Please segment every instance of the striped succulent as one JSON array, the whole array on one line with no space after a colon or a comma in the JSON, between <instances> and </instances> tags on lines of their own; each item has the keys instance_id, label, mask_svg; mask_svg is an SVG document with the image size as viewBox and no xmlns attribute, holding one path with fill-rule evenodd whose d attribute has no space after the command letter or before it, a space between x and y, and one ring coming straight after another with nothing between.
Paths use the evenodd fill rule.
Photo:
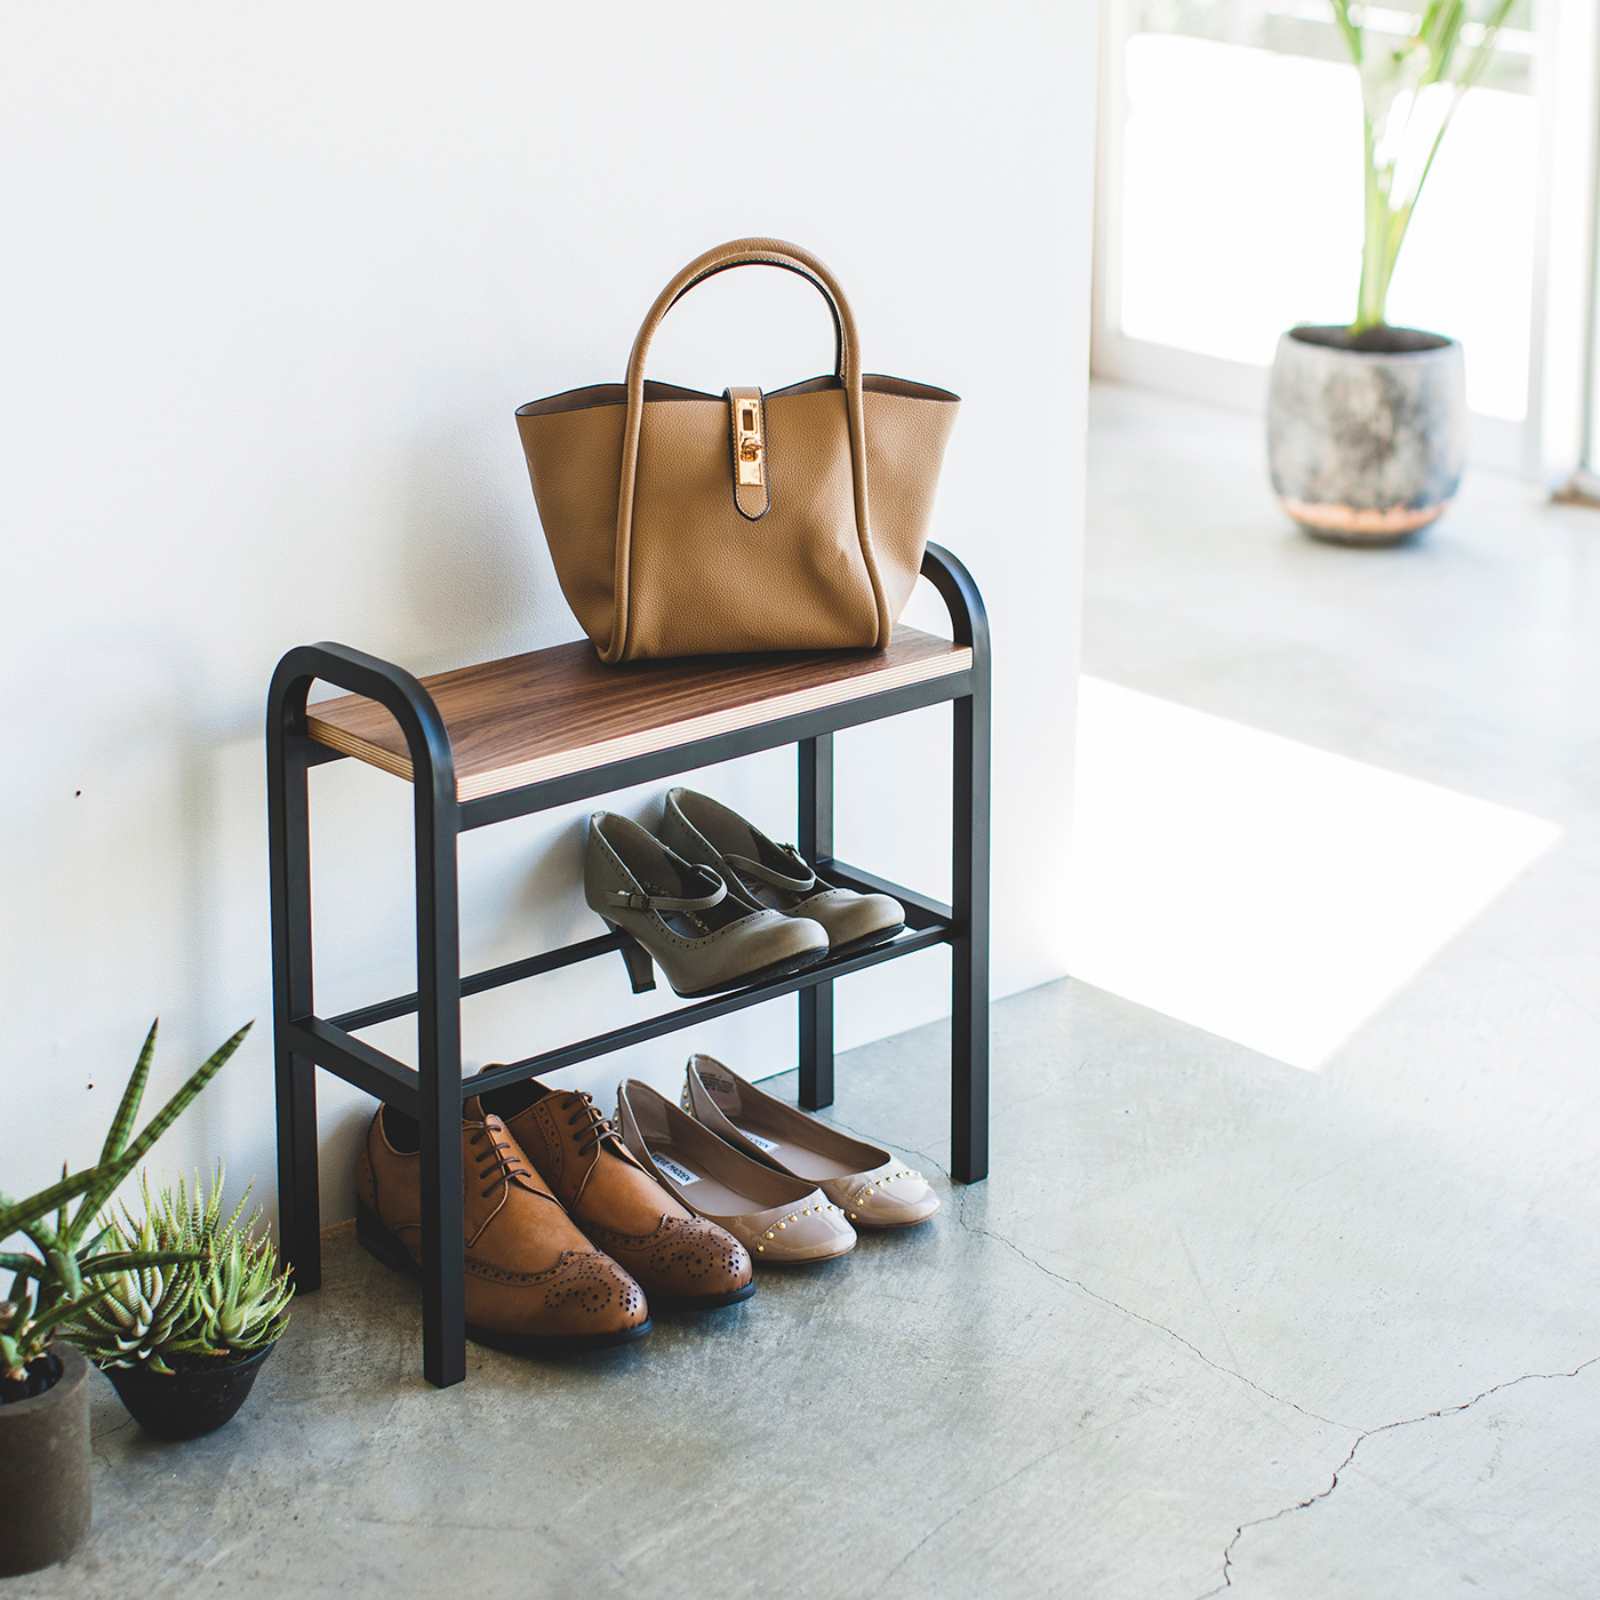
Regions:
<instances>
[{"instance_id":1,"label":"striped succulent","mask_svg":"<svg viewBox=\"0 0 1600 1600\"><path fill-rule=\"evenodd\" d=\"M196 1274L201 1262L197 1259L134 1267L98 1280L99 1295L80 1308L76 1320L63 1324L62 1337L88 1354L100 1367L131 1367L149 1360L156 1371L169 1371L159 1353L195 1322ZM113 1224L120 1247L147 1257L159 1256L158 1232L148 1219L135 1231ZM174 1246L172 1253L201 1255L197 1245Z\"/></svg>"},{"instance_id":2,"label":"striped succulent","mask_svg":"<svg viewBox=\"0 0 1600 1600\"><path fill-rule=\"evenodd\" d=\"M182 1182L152 1197L147 1178L142 1181L144 1215L136 1220L127 1210L111 1227L122 1250L185 1258L174 1266L133 1269L101 1280L101 1292L63 1333L101 1368L146 1364L152 1372L171 1375L170 1356L213 1358L243 1355L276 1341L286 1328L293 1288L262 1225L259 1209L242 1223L249 1190L224 1221L221 1215L225 1173L220 1163L208 1192L197 1175L192 1190Z\"/></svg>"},{"instance_id":3,"label":"striped succulent","mask_svg":"<svg viewBox=\"0 0 1600 1600\"><path fill-rule=\"evenodd\" d=\"M101 1281L133 1272L170 1268L199 1260L198 1252L106 1249L120 1231L105 1226L99 1215L113 1193L239 1047L250 1027L247 1023L206 1060L134 1138L133 1134L153 1060L158 1028L152 1024L95 1165L73 1172L64 1166L61 1180L18 1202L0 1195L0 1247L19 1233L32 1249L0 1249L0 1270L12 1273L11 1288L0 1306L0 1379L22 1381L61 1331L99 1297ZM165 1301L165 1277L157 1301Z\"/></svg>"}]
</instances>

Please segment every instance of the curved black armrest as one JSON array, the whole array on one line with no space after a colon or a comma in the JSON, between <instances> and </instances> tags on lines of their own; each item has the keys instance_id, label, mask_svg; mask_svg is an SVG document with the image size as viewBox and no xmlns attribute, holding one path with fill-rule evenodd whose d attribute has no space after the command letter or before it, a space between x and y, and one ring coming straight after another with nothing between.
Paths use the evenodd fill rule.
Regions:
<instances>
[{"instance_id":1,"label":"curved black armrest","mask_svg":"<svg viewBox=\"0 0 1600 1600\"><path fill-rule=\"evenodd\" d=\"M318 679L383 705L396 718L408 745L414 783L420 794L430 792L437 808L455 804L457 798L452 748L446 728L431 696L413 674L383 659L331 641L291 648L281 659L273 675L268 700L268 744L289 733L305 733L307 698L313 682Z\"/></svg>"},{"instance_id":2,"label":"curved black armrest","mask_svg":"<svg viewBox=\"0 0 1600 1600\"><path fill-rule=\"evenodd\" d=\"M955 642L973 648L976 666L985 663L989 653L989 629L987 615L982 597L970 573L963 563L944 547L929 542L926 547L921 572L935 587L945 602L952 626Z\"/></svg>"}]
</instances>

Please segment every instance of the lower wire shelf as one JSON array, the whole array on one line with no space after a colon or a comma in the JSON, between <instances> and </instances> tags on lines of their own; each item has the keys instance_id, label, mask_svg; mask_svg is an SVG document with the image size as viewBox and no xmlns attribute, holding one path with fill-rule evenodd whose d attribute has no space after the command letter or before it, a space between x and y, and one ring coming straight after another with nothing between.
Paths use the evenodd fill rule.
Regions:
<instances>
[{"instance_id":1,"label":"lower wire shelf","mask_svg":"<svg viewBox=\"0 0 1600 1600\"><path fill-rule=\"evenodd\" d=\"M462 1079L462 1098L586 1061L949 942L956 929L950 907L858 868L830 860L818 865L827 881L864 892L885 892L899 899L906 911L906 929L878 946L825 960L804 970L684 1004L633 1023L509 1063L499 1064ZM307 1016L290 1022L307 1054L341 1069L348 1079L401 1105L417 1093L417 1071L355 1036L362 1030L418 1011L419 997L415 992L329 1017ZM619 936L609 933L463 977L459 988L463 998L610 954L620 948Z\"/></svg>"},{"instance_id":2,"label":"lower wire shelf","mask_svg":"<svg viewBox=\"0 0 1600 1600\"><path fill-rule=\"evenodd\" d=\"M950 927L946 926L909 930L882 945L852 955L826 960L802 971L703 1000L694 1001L656 1016L515 1062L496 1066L463 1079L463 1096L469 1096L584 1061L690 1027L772 999L783 997L949 941Z\"/></svg>"}]
</instances>

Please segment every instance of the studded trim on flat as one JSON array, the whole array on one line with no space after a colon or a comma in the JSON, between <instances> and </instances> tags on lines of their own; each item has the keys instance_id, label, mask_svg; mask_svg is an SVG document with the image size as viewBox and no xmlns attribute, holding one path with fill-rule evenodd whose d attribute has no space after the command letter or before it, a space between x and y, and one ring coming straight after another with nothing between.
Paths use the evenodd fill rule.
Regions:
<instances>
[{"instance_id":1,"label":"studded trim on flat","mask_svg":"<svg viewBox=\"0 0 1600 1600\"><path fill-rule=\"evenodd\" d=\"M894 1226L930 1216L940 1208L937 1198L921 1172L892 1161L875 1171L825 1181L821 1186L830 1199L842 1206L849 1221L860 1226Z\"/></svg>"},{"instance_id":2,"label":"studded trim on flat","mask_svg":"<svg viewBox=\"0 0 1600 1600\"><path fill-rule=\"evenodd\" d=\"M765 1254L769 1246L782 1248L778 1235L816 1215L841 1217L845 1214L840 1206L819 1197L813 1202L780 1215L776 1211L748 1219L754 1230L759 1230L759 1241L755 1247L758 1253Z\"/></svg>"}]
</instances>

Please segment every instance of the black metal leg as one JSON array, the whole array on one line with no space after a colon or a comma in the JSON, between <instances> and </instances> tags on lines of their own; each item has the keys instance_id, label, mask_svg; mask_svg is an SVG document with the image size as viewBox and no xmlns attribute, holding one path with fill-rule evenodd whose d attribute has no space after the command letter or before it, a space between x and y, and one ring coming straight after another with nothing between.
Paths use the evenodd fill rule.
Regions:
<instances>
[{"instance_id":1,"label":"black metal leg","mask_svg":"<svg viewBox=\"0 0 1600 1600\"><path fill-rule=\"evenodd\" d=\"M300 1288L314 1287L319 1274L312 1058L288 1052L288 1039L306 1044L312 1013L307 767L328 756L305 735L307 696L319 678L379 702L394 715L406 738L412 766L416 865L418 1059L414 1102L421 1128L420 1165L425 1376L439 1387L459 1382L465 1375L464 1275L457 840L460 818L452 748L432 698L411 675L376 658L335 643L294 647L280 660L269 691L267 727L280 1158L280 1204ZM346 1036L323 1041L337 1070L379 1094L408 1086L406 1068Z\"/></svg>"},{"instance_id":2,"label":"black metal leg","mask_svg":"<svg viewBox=\"0 0 1600 1600\"><path fill-rule=\"evenodd\" d=\"M990 712L986 660L975 670L973 694L954 703L953 804L953 906L955 933L952 943L952 1177L961 1182L976 1182L988 1174L990 840Z\"/></svg>"},{"instance_id":3,"label":"black metal leg","mask_svg":"<svg viewBox=\"0 0 1600 1600\"><path fill-rule=\"evenodd\" d=\"M831 981L802 990L799 997L799 1104L812 1111L830 1105L834 1099L834 999ZM798 742L799 784L798 850L805 859L815 862L833 855L833 734L824 734Z\"/></svg>"},{"instance_id":4,"label":"black metal leg","mask_svg":"<svg viewBox=\"0 0 1600 1600\"><path fill-rule=\"evenodd\" d=\"M947 602L956 641L973 648L972 693L953 702L952 1080L952 1177L961 1182L979 1181L988 1172L990 857L990 644L987 618L981 597L965 566L945 548L929 543L921 570Z\"/></svg>"},{"instance_id":5,"label":"black metal leg","mask_svg":"<svg viewBox=\"0 0 1600 1600\"><path fill-rule=\"evenodd\" d=\"M283 1257L292 1266L297 1293L317 1290L321 1280L320 1219L314 1061L288 1048L288 1020L310 1014L313 1006L309 838L308 768L302 738L286 726L287 717L269 718L268 747L269 844L278 1161L279 1234Z\"/></svg>"},{"instance_id":6,"label":"black metal leg","mask_svg":"<svg viewBox=\"0 0 1600 1600\"><path fill-rule=\"evenodd\" d=\"M429 1382L443 1388L465 1379L464 1247L457 827L455 796L417 774L415 816L418 1009L418 1065L420 1088L424 1375Z\"/></svg>"}]
</instances>

